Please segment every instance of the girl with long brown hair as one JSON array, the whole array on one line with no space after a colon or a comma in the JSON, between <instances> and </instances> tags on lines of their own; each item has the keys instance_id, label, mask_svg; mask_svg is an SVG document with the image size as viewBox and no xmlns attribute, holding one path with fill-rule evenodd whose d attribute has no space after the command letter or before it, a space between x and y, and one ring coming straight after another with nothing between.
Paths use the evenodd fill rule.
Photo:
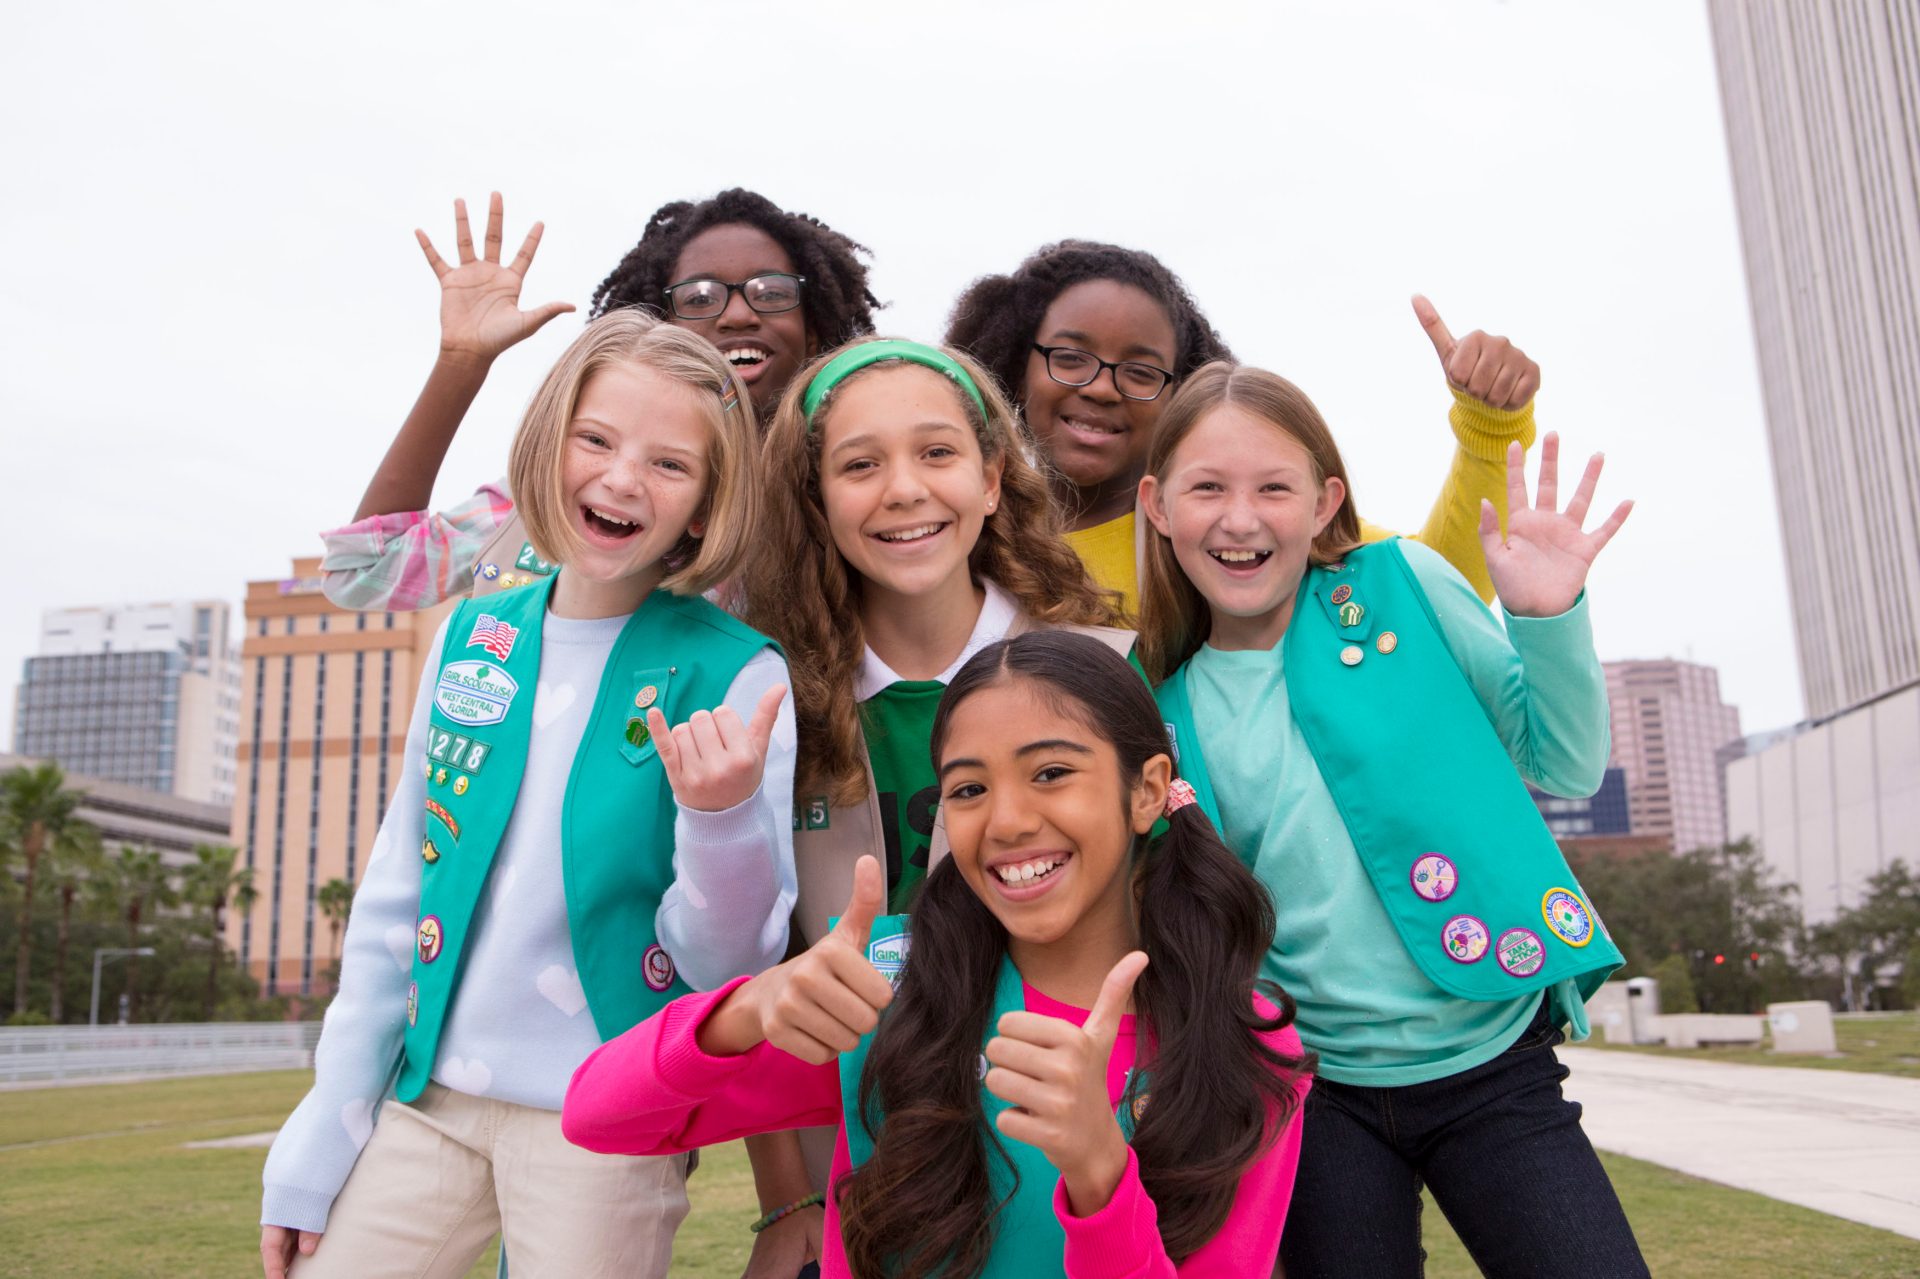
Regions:
<instances>
[{"instance_id":1,"label":"girl with long brown hair","mask_svg":"<svg viewBox=\"0 0 1920 1279\"><path fill-rule=\"evenodd\" d=\"M563 1119L570 1139L601 1151L657 1154L822 1121L840 1123L822 1273L833 1277L1246 1276L1270 1272L1287 1213L1300 1130L1294 1115L1308 1084L1286 994L1255 976L1274 926L1268 894L1222 842L1173 771L1170 744L1150 693L1114 651L1090 637L1055 631L1024 634L981 650L955 676L940 702L930 744L951 853L932 870L909 921L886 917L879 864L862 857L845 910L832 931L804 954L760 976L682 1000L594 1055L574 1076Z\"/></svg>"}]
</instances>

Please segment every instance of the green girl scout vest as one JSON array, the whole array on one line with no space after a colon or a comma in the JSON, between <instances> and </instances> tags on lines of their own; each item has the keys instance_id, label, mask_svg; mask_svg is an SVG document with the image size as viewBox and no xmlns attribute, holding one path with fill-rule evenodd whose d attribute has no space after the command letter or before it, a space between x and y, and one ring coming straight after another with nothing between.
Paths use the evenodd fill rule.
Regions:
<instances>
[{"instance_id":1,"label":"green girl scout vest","mask_svg":"<svg viewBox=\"0 0 1920 1279\"><path fill-rule=\"evenodd\" d=\"M675 802L644 720L647 709L658 706L672 723L721 703L740 668L772 642L702 599L655 591L626 623L612 647L566 788L560 855L573 950L589 1007L602 1040L611 1040L688 991L655 935L655 913L671 880ZM512 815L526 760L540 666L542 623L555 578L462 602L449 619L431 709L426 756L424 871L397 1097L411 1102L428 1080L448 1006L458 985L466 940L496 850Z\"/></svg>"},{"instance_id":2,"label":"green girl scout vest","mask_svg":"<svg viewBox=\"0 0 1920 1279\"><path fill-rule=\"evenodd\" d=\"M793 838L798 881L796 946L812 945L827 933L830 917L837 914L851 897L855 867L860 856L870 854L885 868L887 857L883 819L870 764L864 797L852 806L832 806L825 796L806 797L796 793ZM1097 638L1125 658L1132 652L1136 632L1113 628L1075 625L1062 628ZM943 824L936 820L931 835L928 870L948 856L949 848ZM1023 616L1017 618L1008 636L1033 629L1034 623ZM860 756L867 758L864 744Z\"/></svg>"},{"instance_id":3,"label":"green girl scout vest","mask_svg":"<svg viewBox=\"0 0 1920 1279\"><path fill-rule=\"evenodd\" d=\"M1053 1196L1060 1175L1038 1147L1003 1136L998 1141L1012 1165L989 1152L988 1163L992 1194L1003 1206L993 1248L981 1273L984 1279L1043 1279L1047 1276L1064 1276L1065 1233L1053 1211ZM845 1129L851 1168L859 1168L871 1157L884 1114L860 1115L859 1083L874 1035L868 1033L853 1051L842 1055L838 1061ZM908 915L877 917L869 935L869 959L881 973L897 983L909 946ZM1026 1008L1021 976L1005 956L1000 963L986 1037L991 1038L1002 1014ZM1115 1115L1129 1143L1134 1133L1135 1110L1145 1103L1144 1076L1129 1079L1129 1089ZM982 1086L981 1095L985 1124L994 1131L998 1114L1009 1106ZM985 1079L984 1040L977 1073Z\"/></svg>"},{"instance_id":4,"label":"green girl scout vest","mask_svg":"<svg viewBox=\"0 0 1920 1279\"><path fill-rule=\"evenodd\" d=\"M1284 639L1284 665L1291 708L1368 874L1409 955L1434 985L1462 999L1500 1002L1574 977L1584 999L1623 961L1558 848L1476 696L1448 649L1438 622L1394 539L1358 548L1339 566L1309 568ZM1218 828L1219 815L1194 727L1183 666L1156 693L1176 748L1180 771Z\"/></svg>"}]
</instances>

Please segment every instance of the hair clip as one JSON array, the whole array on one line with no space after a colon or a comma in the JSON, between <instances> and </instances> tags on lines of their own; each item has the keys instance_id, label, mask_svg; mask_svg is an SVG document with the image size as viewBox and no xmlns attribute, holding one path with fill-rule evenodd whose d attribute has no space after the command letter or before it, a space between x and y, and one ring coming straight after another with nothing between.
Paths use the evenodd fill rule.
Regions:
<instances>
[{"instance_id":1,"label":"hair clip","mask_svg":"<svg viewBox=\"0 0 1920 1279\"><path fill-rule=\"evenodd\" d=\"M1184 780L1176 779L1170 783L1165 802L1164 813L1169 817L1180 809L1197 802L1197 796L1191 784Z\"/></svg>"},{"instance_id":2,"label":"hair clip","mask_svg":"<svg viewBox=\"0 0 1920 1279\"><path fill-rule=\"evenodd\" d=\"M723 385L721 389L721 404L723 412L732 410L738 405L738 396L734 381L729 374L723 372Z\"/></svg>"}]
</instances>

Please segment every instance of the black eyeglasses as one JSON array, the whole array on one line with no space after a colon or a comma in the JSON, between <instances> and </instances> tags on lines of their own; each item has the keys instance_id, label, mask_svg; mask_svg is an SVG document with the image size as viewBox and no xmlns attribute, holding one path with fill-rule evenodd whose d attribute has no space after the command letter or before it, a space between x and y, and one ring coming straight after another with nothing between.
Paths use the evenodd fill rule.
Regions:
<instances>
[{"instance_id":1,"label":"black eyeglasses","mask_svg":"<svg viewBox=\"0 0 1920 1279\"><path fill-rule=\"evenodd\" d=\"M1033 342L1032 349L1043 355L1049 376L1058 383L1073 387L1084 387L1093 383L1103 370L1112 370L1114 387L1125 398L1151 402L1161 394L1174 377L1170 371L1139 361L1108 362L1082 349L1066 346L1045 346Z\"/></svg>"},{"instance_id":2,"label":"black eyeglasses","mask_svg":"<svg viewBox=\"0 0 1920 1279\"><path fill-rule=\"evenodd\" d=\"M685 281L669 286L663 291L673 316L685 320L714 319L724 313L733 292L738 291L752 310L764 315L790 311L800 305L805 277L769 271L735 284L706 278Z\"/></svg>"}]
</instances>

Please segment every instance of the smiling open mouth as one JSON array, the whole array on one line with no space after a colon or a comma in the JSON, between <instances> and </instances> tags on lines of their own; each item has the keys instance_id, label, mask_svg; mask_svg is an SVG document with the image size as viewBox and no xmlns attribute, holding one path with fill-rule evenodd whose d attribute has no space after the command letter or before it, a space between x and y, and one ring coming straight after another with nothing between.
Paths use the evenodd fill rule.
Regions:
<instances>
[{"instance_id":1,"label":"smiling open mouth","mask_svg":"<svg viewBox=\"0 0 1920 1279\"><path fill-rule=\"evenodd\" d=\"M633 535L640 531L640 524L587 506L582 506L583 519L589 529L609 539L622 539Z\"/></svg>"},{"instance_id":2,"label":"smiling open mouth","mask_svg":"<svg viewBox=\"0 0 1920 1279\"><path fill-rule=\"evenodd\" d=\"M1005 864L991 868L992 872L1005 884L1012 887L1019 887L1048 877L1065 864L1069 858L1067 854L1055 854L1027 861Z\"/></svg>"},{"instance_id":3,"label":"smiling open mouth","mask_svg":"<svg viewBox=\"0 0 1920 1279\"><path fill-rule=\"evenodd\" d=\"M949 525L944 522L937 522L889 532L880 532L873 535L880 541L897 544L906 544L920 541L939 533Z\"/></svg>"},{"instance_id":4,"label":"smiling open mouth","mask_svg":"<svg viewBox=\"0 0 1920 1279\"><path fill-rule=\"evenodd\" d=\"M1241 568L1256 567L1264 563L1272 554L1272 550L1225 549L1206 552L1218 562L1230 568Z\"/></svg>"},{"instance_id":5,"label":"smiling open mouth","mask_svg":"<svg viewBox=\"0 0 1920 1279\"><path fill-rule=\"evenodd\" d=\"M726 351L725 356L731 366L738 368L754 367L769 361L772 355L763 348L742 347Z\"/></svg>"}]
</instances>

